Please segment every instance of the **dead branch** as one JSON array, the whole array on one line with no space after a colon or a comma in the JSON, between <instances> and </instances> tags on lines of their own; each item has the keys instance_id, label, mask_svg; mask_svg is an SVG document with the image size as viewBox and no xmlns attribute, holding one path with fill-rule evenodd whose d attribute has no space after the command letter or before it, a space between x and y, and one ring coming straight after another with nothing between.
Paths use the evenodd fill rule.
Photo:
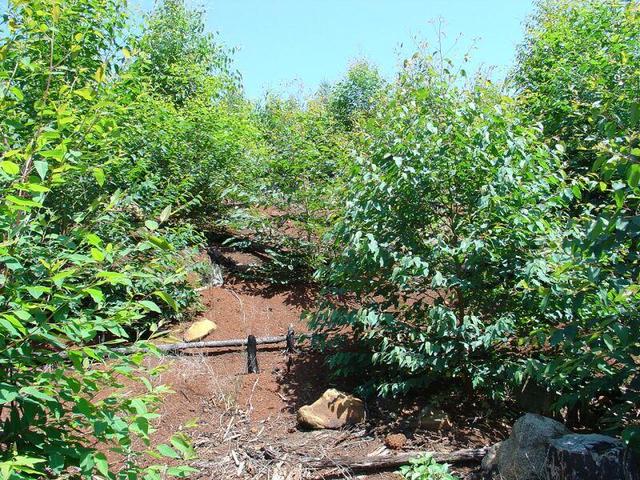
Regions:
<instances>
[{"instance_id":1,"label":"dead branch","mask_svg":"<svg viewBox=\"0 0 640 480\"><path fill-rule=\"evenodd\" d=\"M306 467L317 469L334 468L338 467L347 468L353 471L376 470L382 470L396 468L409 463L413 459L423 456L428 455L438 462L454 463L475 462L481 461L488 451L488 447L473 449L465 449L447 453L443 452L407 452L394 455L366 457L367 456L341 456L329 458L314 459L308 458L299 460Z\"/></svg>"},{"instance_id":2,"label":"dead branch","mask_svg":"<svg viewBox=\"0 0 640 480\"><path fill-rule=\"evenodd\" d=\"M243 339L235 339L208 341L190 342L183 342L168 344L162 344L154 346L160 351L169 353L178 350L198 348L211 348L234 347L239 347L247 345L247 338ZM286 342L288 336L272 336L268 337L256 338L256 344L272 344ZM118 353L132 353L140 350L140 347L121 347L112 349Z\"/></svg>"}]
</instances>

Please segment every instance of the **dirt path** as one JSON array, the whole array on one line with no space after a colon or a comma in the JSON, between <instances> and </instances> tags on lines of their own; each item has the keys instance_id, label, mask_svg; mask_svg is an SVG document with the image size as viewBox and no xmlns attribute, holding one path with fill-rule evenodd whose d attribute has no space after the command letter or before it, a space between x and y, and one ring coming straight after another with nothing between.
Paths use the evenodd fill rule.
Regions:
<instances>
[{"instance_id":1,"label":"dirt path","mask_svg":"<svg viewBox=\"0 0 640 480\"><path fill-rule=\"evenodd\" d=\"M348 430L306 432L297 429L295 415L298 408L315 400L332 384L322 357L304 350L288 365L282 346L260 347L258 357L261 373L254 375L246 375L246 355L244 349L186 351L179 355L147 360L150 368L163 364L165 371L153 379L154 383L168 385L174 392L164 397L154 441L165 442L177 431L185 431L191 436L199 457L192 464L201 471L195 478L244 478L289 480L311 478L368 478L381 480L401 477L391 473L353 477L348 472L331 471L332 477L305 470L297 459L301 456L316 457L381 454L386 451L383 440L386 434L401 430L397 414L380 413L380 405L369 405L370 412L378 411L377 417L364 426ZM291 324L296 332L306 332L306 325L300 318L303 311L312 307L317 296L312 286L283 287L244 281L227 274L224 286L209 288L201 292L206 311L199 316L214 321L218 327L206 340L244 338L250 334L257 336L283 335ZM461 448L482 446L490 443L482 429L467 425L455 432L412 432L408 446L425 450L449 451ZM189 324L181 324L172 335L179 338ZM420 406L416 405L404 412L409 419Z\"/></svg>"}]
</instances>

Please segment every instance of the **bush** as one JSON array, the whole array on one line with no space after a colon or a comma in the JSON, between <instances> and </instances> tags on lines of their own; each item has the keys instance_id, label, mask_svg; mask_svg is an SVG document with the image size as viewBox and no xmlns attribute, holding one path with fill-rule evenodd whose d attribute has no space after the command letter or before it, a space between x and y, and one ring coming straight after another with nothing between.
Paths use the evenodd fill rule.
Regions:
<instances>
[{"instance_id":1,"label":"bush","mask_svg":"<svg viewBox=\"0 0 640 480\"><path fill-rule=\"evenodd\" d=\"M411 460L409 465L401 467L400 473L404 479L409 480L455 480L458 478L451 474L447 464L440 464L434 461L432 457L428 456L425 456L417 459Z\"/></svg>"},{"instance_id":2,"label":"bush","mask_svg":"<svg viewBox=\"0 0 640 480\"><path fill-rule=\"evenodd\" d=\"M113 349L114 344L136 339L143 329L151 330L166 309L176 311L193 302L195 295L186 285L184 264L165 235L188 245L190 232L164 226L170 210L153 219L139 215L126 191L108 191L108 166L128 155L115 147L119 126L114 112L122 111L113 94L113 77L117 72L117 42L125 25L124 3L117 0L54 1L36 0L29 2L12 2L6 14L7 32L0 46L0 153L0 239L0 470L3 478L13 479L70 476L121 478L160 478L165 475L185 476L191 468L155 465L142 469L140 459L149 441L154 406L165 387L152 387L146 377L155 373L142 367L142 354L124 356ZM189 457L193 453L182 436L171 440L180 453L161 445L156 456ZM122 392L123 383L140 383L141 395ZM117 470L107 453L120 461Z\"/></svg>"},{"instance_id":3,"label":"bush","mask_svg":"<svg viewBox=\"0 0 640 480\"><path fill-rule=\"evenodd\" d=\"M640 234L639 198L640 158L640 7L636 1L627 2L584 0L576 1L553 0L539 3L538 11L530 23L514 76L522 109L532 118L543 123L548 144L557 144L567 165L571 183L563 194L570 220L563 232L565 248L549 259L551 274L544 293L544 315L554 322L550 343L557 348L543 363L534 365L536 374L562 393L559 404L583 410L597 406L607 414L605 420L613 427L636 421L638 404L637 371L640 292L638 281L640 270L639 242Z\"/></svg>"},{"instance_id":4,"label":"bush","mask_svg":"<svg viewBox=\"0 0 640 480\"><path fill-rule=\"evenodd\" d=\"M369 115L373 112L378 99L385 87L385 83L378 71L374 66L365 61L357 61L350 67L345 77L328 90L328 106L331 113L339 124L346 130L353 130L360 119Z\"/></svg>"},{"instance_id":5,"label":"bush","mask_svg":"<svg viewBox=\"0 0 640 480\"><path fill-rule=\"evenodd\" d=\"M442 378L457 379L468 389L482 389L498 396L523 377L524 364L513 351L528 339L538 308L524 285L537 285L547 274L539 259L551 248L550 237L555 228L551 197L558 181L551 174L559 164L540 140L540 131L527 125L516 111L513 101L481 78L466 87L457 86L464 81L449 73L451 65L440 65L418 54L406 63L387 100L382 102L374 118L366 123L360 153L359 175L351 182L353 195L335 235L339 256L319 274L336 298L348 295L347 307L329 301L312 318L318 344L339 350L329 358L334 373L345 375L367 372L368 388L383 394L399 394Z\"/></svg>"},{"instance_id":6,"label":"bush","mask_svg":"<svg viewBox=\"0 0 640 480\"><path fill-rule=\"evenodd\" d=\"M257 231L257 238L272 247L272 266L278 268L281 272L269 272L270 276L293 279L308 280L312 271L324 261L327 251L321 239L332 224L342 213L342 201L346 187L345 178L351 164L348 160L348 140L329 110L325 101L320 98L312 98L305 105L293 99L285 100L270 95L264 104L257 110L261 135L261 162L259 186L255 194L262 210L256 212L252 227Z\"/></svg>"}]
</instances>

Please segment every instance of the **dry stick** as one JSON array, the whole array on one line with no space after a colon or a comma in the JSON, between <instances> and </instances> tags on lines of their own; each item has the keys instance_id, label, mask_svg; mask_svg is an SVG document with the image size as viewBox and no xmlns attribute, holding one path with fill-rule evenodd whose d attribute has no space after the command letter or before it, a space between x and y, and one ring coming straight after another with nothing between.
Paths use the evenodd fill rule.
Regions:
<instances>
[{"instance_id":1,"label":"dry stick","mask_svg":"<svg viewBox=\"0 0 640 480\"><path fill-rule=\"evenodd\" d=\"M489 449L489 446L476 449L465 449L447 453L441 452L408 452L395 455L370 457L360 456L356 457L350 456L346 456L318 459L301 459L300 463L307 467L319 469L340 467L347 468L354 471L373 470L378 470L396 468L406 464L411 460L426 455L431 456L435 461L440 462L460 463L463 462L480 461L485 456Z\"/></svg>"}]
</instances>

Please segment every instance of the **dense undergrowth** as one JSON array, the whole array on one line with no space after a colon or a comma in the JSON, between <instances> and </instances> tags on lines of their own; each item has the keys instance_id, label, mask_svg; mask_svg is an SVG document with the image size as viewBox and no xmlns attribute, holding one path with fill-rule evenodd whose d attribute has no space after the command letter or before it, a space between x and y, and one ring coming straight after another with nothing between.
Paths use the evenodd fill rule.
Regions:
<instances>
[{"instance_id":1,"label":"dense undergrowth","mask_svg":"<svg viewBox=\"0 0 640 480\"><path fill-rule=\"evenodd\" d=\"M640 111L640 12L638 2L542 1L530 22L513 73L505 85L496 86L481 76L468 80L462 69L441 57L418 54L405 62L403 70L368 120L360 123L357 173L352 180L344 217L335 230L334 241L340 253L317 274L330 293L353 298L349 308L326 301L312 318L319 346L334 350L329 362L339 375L359 375L366 370L365 392L395 395L418 389L429 392L429 384L447 379L468 395L482 394L504 399L516 396L526 386L551 400L556 411L564 410L569 419L615 430L626 427L624 438L630 441L638 432L639 277Z\"/></svg>"},{"instance_id":2,"label":"dense undergrowth","mask_svg":"<svg viewBox=\"0 0 640 480\"><path fill-rule=\"evenodd\" d=\"M188 467L167 467L161 457L188 460L194 453L184 437L174 436L171 445L152 446L154 408L165 388L151 388L140 355L121 355L112 346L152 337L164 323L184 317L199 306L189 277L206 237L242 231L237 247L256 245L272 260L255 273L272 282L315 281L328 293L311 317L315 346L326 350L335 374L363 378L362 392L398 396L445 380L469 397L512 398L527 385L545 390L555 409L621 433L628 442L637 438L640 276L638 239L640 235L640 9L637 1L551 0L539 2L510 78L499 85L427 50L409 57L393 81L385 81L369 62L355 61L343 79L303 100L270 94L257 104L246 99L229 50L205 31L202 13L188 10L180 0L165 0L135 26L122 0L12 0L4 13L0 58L0 432L0 476L13 479L48 477L162 478L189 474ZM120 387L124 378L141 383L142 396L125 396Z\"/></svg>"}]
</instances>

